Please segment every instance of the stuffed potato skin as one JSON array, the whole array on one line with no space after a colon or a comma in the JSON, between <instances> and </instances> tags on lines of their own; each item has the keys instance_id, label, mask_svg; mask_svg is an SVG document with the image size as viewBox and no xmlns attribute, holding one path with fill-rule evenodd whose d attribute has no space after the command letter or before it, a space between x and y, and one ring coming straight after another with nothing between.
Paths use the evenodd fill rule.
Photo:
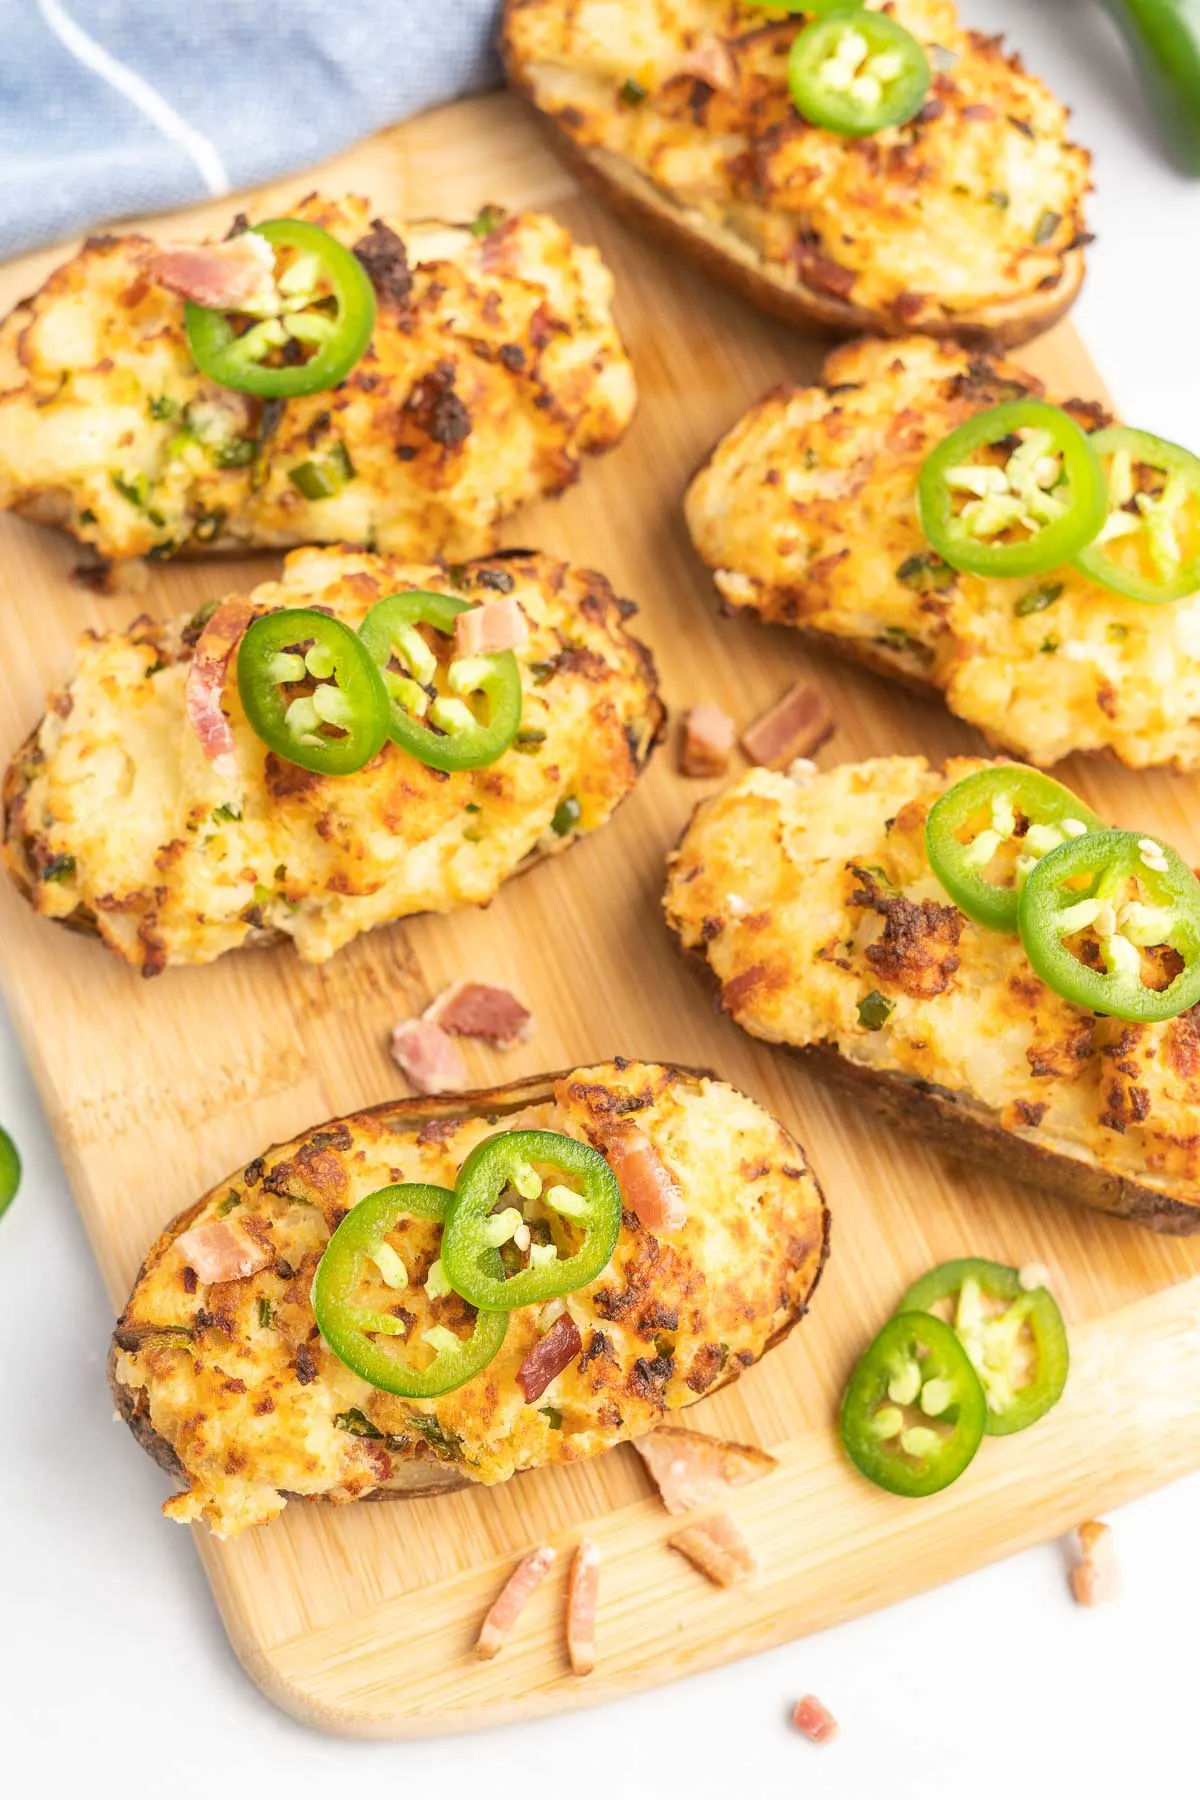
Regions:
<instances>
[{"instance_id":1,"label":"stuffed potato skin","mask_svg":"<svg viewBox=\"0 0 1200 1800\"><path fill-rule=\"evenodd\" d=\"M896 757L840 766L804 782L759 769L698 808L670 862L664 908L683 949L704 960L719 985L723 1009L752 1035L802 1051L832 1078L850 1086L897 1128L933 1136L951 1153L999 1163L1016 1176L1160 1230L1185 1234L1200 1230L1200 1142L1194 1123L1200 1100L1200 1020L1195 1009L1163 1024L1133 1024L1087 1012L1050 991L1032 971L1018 938L975 925L953 906L929 867L924 844L925 817L940 794L985 763L961 757L938 772L919 757ZM877 992L892 1008L874 1029L859 1015L860 1002Z\"/></svg>"},{"instance_id":2,"label":"stuffed potato skin","mask_svg":"<svg viewBox=\"0 0 1200 1800\"><path fill-rule=\"evenodd\" d=\"M289 1495L340 1502L504 1481L519 1470L578 1460L654 1428L665 1416L735 1377L789 1331L805 1311L827 1254L829 1214L802 1152L785 1128L748 1097L710 1077L669 1067L620 1061L447 1101L404 1100L331 1122L258 1158L177 1219L153 1245L115 1330L110 1375L118 1406L146 1448L189 1484L164 1510L178 1520L202 1519L222 1537L280 1513ZM627 1210L613 1260L595 1281L567 1298L584 1350L535 1402L526 1403L516 1373L539 1337L539 1308L515 1311L496 1361L466 1385L435 1400L409 1400L374 1389L339 1362L320 1340L308 1297L313 1275L332 1228L355 1202L390 1181L422 1181L451 1186L470 1148L497 1130L540 1125L601 1145L607 1125L634 1119L683 1190L688 1218L680 1228L654 1236ZM175 1244L182 1231L221 1216L270 1252L271 1262L253 1276L204 1288ZM403 1298L414 1336L432 1320L453 1330L468 1324L472 1313L455 1294L430 1302L422 1282L437 1248L438 1226L412 1219L392 1236L411 1273ZM380 1436L355 1435L345 1420L355 1408ZM396 1295L380 1285L379 1304L394 1305Z\"/></svg>"},{"instance_id":3,"label":"stuffed potato skin","mask_svg":"<svg viewBox=\"0 0 1200 1800\"><path fill-rule=\"evenodd\" d=\"M0 325L0 506L66 530L110 559L350 541L412 559L482 555L496 546L498 521L528 502L561 492L577 478L582 456L615 445L630 421L636 400L632 370L611 317L611 277L599 257L546 215L497 213L490 231L433 222L396 225L408 259L378 296L374 337L361 361L333 391L268 403L224 388L197 372L185 337L183 300L152 278L155 243L141 236L93 237ZM371 237L371 208L367 200L311 195L292 210L350 247ZM291 479L291 470L341 451L348 453L354 475L331 497L310 500Z\"/></svg>"},{"instance_id":4,"label":"stuffed potato skin","mask_svg":"<svg viewBox=\"0 0 1200 1800\"><path fill-rule=\"evenodd\" d=\"M321 777L280 759L251 731L238 698L235 655L224 674L221 702L235 741L236 772L226 775L207 759L186 715L186 685L200 618L163 624L141 619L127 631L84 636L77 672L7 771L4 858L9 874L40 914L99 934L108 946L150 976L173 964L200 963L267 936L290 937L304 960L322 961L363 930L415 913L486 904L510 874L601 824L633 786L662 730L664 714L650 653L625 627L633 605L617 598L603 577L531 552L512 552L450 569L341 549L308 549L289 555L281 579L253 590L249 601L258 616L281 607L320 606L357 629L375 601L399 589L442 589L481 603L502 594L516 599L529 624L529 641L518 654L523 686L522 741L486 768L444 775L390 743L354 776ZM560 834L551 826L557 807L567 797L578 801L579 818Z\"/></svg>"},{"instance_id":5,"label":"stuffed potato skin","mask_svg":"<svg viewBox=\"0 0 1200 1800\"><path fill-rule=\"evenodd\" d=\"M503 46L508 74L555 127L555 134L607 196L758 303L799 323L820 322L843 331L926 332L1017 343L1045 328L1071 305L1082 280L1089 156L1068 139L1066 109L995 39L962 29L950 0L894 0L885 8L925 46L934 70L933 85L918 119L862 140L807 125L792 106L786 76L788 50L805 19L718 0L507 0Z\"/></svg>"},{"instance_id":6,"label":"stuffed potato skin","mask_svg":"<svg viewBox=\"0 0 1200 1800\"><path fill-rule=\"evenodd\" d=\"M924 458L945 435L981 410L1043 390L1037 379L1006 361L921 337L903 341L866 340L841 347L826 360L820 385L783 387L764 397L719 442L687 491L687 528L726 605L798 629L826 648L943 695L949 710L981 730L990 742L1042 767L1075 751L1104 752L1132 767L1200 767L1200 596L1153 607L1119 596L1070 566L1027 578L985 578L931 564L916 510L917 479ZM1086 432L1109 421L1094 403L1068 399L1064 406Z\"/></svg>"}]
</instances>

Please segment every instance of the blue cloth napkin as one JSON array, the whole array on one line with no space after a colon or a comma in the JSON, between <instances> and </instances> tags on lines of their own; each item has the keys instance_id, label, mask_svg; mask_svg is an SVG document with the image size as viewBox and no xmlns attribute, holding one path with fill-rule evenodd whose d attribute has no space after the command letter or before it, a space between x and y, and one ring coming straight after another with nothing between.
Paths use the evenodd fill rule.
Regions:
<instances>
[{"instance_id":1,"label":"blue cloth napkin","mask_svg":"<svg viewBox=\"0 0 1200 1800\"><path fill-rule=\"evenodd\" d=\"M494 55L497 0L155 0L0 0L0 256L8 256L125 215L173 208L301 169L414 112L499 81Z\"/></svg>"}]
</instances>

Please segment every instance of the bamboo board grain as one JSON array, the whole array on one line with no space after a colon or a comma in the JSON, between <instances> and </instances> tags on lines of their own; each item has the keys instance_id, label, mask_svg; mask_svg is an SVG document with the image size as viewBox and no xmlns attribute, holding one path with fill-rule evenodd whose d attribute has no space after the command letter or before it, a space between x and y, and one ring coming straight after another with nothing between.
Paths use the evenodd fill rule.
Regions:
<instances>
[{"instance_id":1,"label":"bamboo board grain","mask_svg":"<svg viewBox=\"0 0 1200 1800\"><path fill-rule=\"evenodd\" d=\"M510 984L538 1013L536 1039L506 1056L475 1047L469 1054L480 1085L621 1052L711 1066L779 1113L806 1143L834 1208L834 1253L809 1321L738 1386L695 1407L694 1424L766 1445L783 1466L734 1502L764 1570L754 1587L720 1594L663 1546L669 1525L633 1452L435 1500L333 1510L301 1506L232 1545L198 1542L234 1647L257 1683L296 1716L343 1734L398 1736L484 1724L584 1705L777 1643L948 1579L1200 1465L1200 1246L1158 1238L887 1137L799 1070L715 1014L703 985L673 952L658 910L665 856L704 785L681 780L669 747L608 829L502 892L490 910L374 932L322 967L305 967L285 948L143 982L99 948L35 919L6 886L0 896L4 993L31 1061L113 1303L123 1298L144 1248L163 1221L227 1171L309 1124L402 1091L385 1049L390 1025L459 973ZM687 546L678 503L687 476L717 436L770 383L814 372L822 347L749 309L632 237L577 191L517 102L495 95L428 115L366 144L319 173L323 186L367 192L385 214L470 216L485 201L549 207L603 251L618 275L618 311L640 376L641 408L629 438L564 500L513 520L505 536L598 566L637 600L673 706L709 697L746 721L798 674L815 675L841 724L822 762L905 749L938 757L979 743L933 703L811 656L790 633L717 617L711 586ZM1050 1265L1073 1328L1074 1367L1063 1406L1039 1429L986 1447L957 1486L928 1504L898 1502L855 1478L839 1456L832 1421L848 1367L910 1280L933 1263L967 1252ZM76 635L146 609L164 617L272 572L276 560L156 568L145 600L97 599L68 580L76 549L50 534L8 519L0 524L7 649L0 671L4 755L21 740L70 664ZM560 1640L562 1582L547 1582L500 1660L479 1666L467 1654L477 1622L515 1554L547 1536L566 1547L585 1528L604 1551L599 1669L585 1682L567 1673ZM1194 782L1080 762L1064 772L1102 813L1163 835L1200 858ZM1099 381L1076 337L1064 326L1023 355L1060 392L1099 393ZM40 280L62 253L48 252L0 272L4 305ZM271 189L283 207L318 176ZM228 201L197 215L224 223Z\"/></svg>"}]
</instances>

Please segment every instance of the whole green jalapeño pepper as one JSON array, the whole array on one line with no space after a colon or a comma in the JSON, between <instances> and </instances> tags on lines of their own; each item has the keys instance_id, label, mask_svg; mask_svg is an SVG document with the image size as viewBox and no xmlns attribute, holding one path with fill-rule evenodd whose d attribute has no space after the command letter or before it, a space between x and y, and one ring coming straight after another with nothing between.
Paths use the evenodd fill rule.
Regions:
<instances>
[{"instance_id":1,"label":"whole green jalape\u00f1o pepper","mask_svg":"<svg viewBox=\"0 0 1200 1800\"><path fill-rule=\"evenodd\" d=\"M924 460L918 483L918 509L921 525L932 547L954 568L986 576L1023 576L1045 572L1067 562L1092 541L1103 526L1107 511L1103 476L1094 445L1064 410L1035 399L1021 399L980 412L948 435Z\"/></svg>"},{"instance_id":2,"label":"whole green jalape\u00f1o pepper","mask_svg":"<svg viewBox=\"0 0 1200 1800\"><path fill-rule=\"evenodd\" d=\"M1063 1394L1069 1367L1068 1339L1062 1315L1050 1291L1042 1285L1025 1286L1017 1269L981 1258L963 1258L939 1266L912 1286L899 1305L901 1313L930 1312L953 1327L980 1378L987 1401L987 1435L1009 1435L1028 1428L1047 1413Z\"/></svg>"},{"instance_id":3,"label":"whole green jalape\u00f1o pepper","mask_svg":"<svg viewBox=\"0 0 1200 1800\"><path fill-rule=\"evenodd\" d=\"M927 817L925 839L931 869L960 910L977 923L998 931L1016 933L1019 893L1029 872L1045 854L1067 841L1104 828L1101 820L1065 787L1039 771L1017 764L1003 764L979 770L957 783L938 799Z\"/></svg>"},{"instance_id":4,"label":"whole green jalape\u00f1o pepper","mask_svg":"<svg viewBox=\"0 0 1200 1800\"><path fill-rule=\"evenodd\" d=\"M608 1264L618 1241L622 1209L620 1190L608 1163L598 1151L574 1138L545 1130L518 1130L486 1139L471 1152L459 1173L454 1202L443 1237L442 1259L447 1279L459 1294L478 1307L509 1309L534 1304L576 1290L596 1278ZM528 1223L518 1200L559 1221L548 1243L527 1242L523 1265L507 1276L496 1273L492 1259L497 1245L516 1244L521 1234L530 1239ZM560 1255L560 1244L569 1229L581 1235L577 1246ZM513 1196L498 1214L494 1207L510 1189Z\"/></svg>"},{"instance_id":5,"label":"whole green jalape\u00f1o pepper","mask_svg":"<svg viewBox=\"0 0 1200 1800\"><path fill-rule=\"evenodd\" d=\"M248 720L256 735L274 752L298 766L324 775L348 775L363 767L386 743L388 732L388 698L380 673L355 632L327 614L310 609L284 609L261 616L250 625L239 646L237 669L239 695Z\"/></svg>"},{"instance_id":6,"label":"whole green jalape\u00f1o pepper","mask_svg":"<svg viewBox=\"0 0 1200 1800\"><path fill-rule=\"evenodd\" d=\"M420 1369L380 1340L404 1335L408 1327L394 1314L353 1300L371 1262L387 1286L406 1288L407 1275L397 1251L385 1239L405 1215L444 1223L454 1202L453 1191L428 1184L400 1184L379 1189L354 1206L335 1230L318 1267L312 1289L312 1306L323 1339L339 1360L378 1389L401 1396L429 1398L458 1388L489 1365L503 1345L508 1323L507 1311L478 1311L471 1335L461 1338L447 1326L433 1326L421 1335L433 1351L433 1359ZM500 1270L499 1253L483 1254L480 1265L495 1273Z\"/></svg>"},{"instance_id":7,"label":"whole green jalape\u00f1o pepper","mask_svg":"<svg viewBox=\"0 0 1200 1800\"><path fill-rule=\"evenodd\" d=\"M844 1398L841 1421L843 1444L854 1465L878 1486L901 1496L918 1497L934 1494L956 1480L976 1454L984 1434L988 1406L978 1377L956 1333L938 1317L920 1311L901 1313L886 1324L855 1368Z\"/></svg>"},{"instance_id":8,"label":"whole green jalape\u00f1o pepper","mask_svg":"<svg viewBox=\"0 0 1200 1800\"><path fill-rule=\"evenodd\" d=\"M1148 433L1123 426L1114 426L1092 433L1089 440L1106 473L1108 514L1094 540L1075 556L1075 567L1103 586L1145 604L1176 600L1200 591L1200 459L1181 447Z\"/></svg>"},{"instance_id":9,"label":"whole green jalape\u00f1o pepper","mask_svg":"<svg viewBox=\"0 0 1200 1800\"><path fill-rule=\"evenodd\" d=\"M444 667L444 693L435 684L444 666L419 629L423 625L452 640L457 616L470 609L470 603L452 595L417 590L389 595L372 607L360 629L361 640L382 674L389 701L389 734L395 743L428 766L449 772L485 767L496 761L514 741L521 722L523 693L520 667L512 651L451 659Z\"/></svg>"},{"instance_id":10,"label":"whole green jalape\u00f1o pepper","mask_svg":"<svg viewBox=\"0 0 1200 1800\"><path fill-rule=\"evenodd\" d=\"M808 123L846 136L863 137L909 121L921 110L932 79L928 58L916 38L888 14L869 10L821 9L821 15L803 29L792 44L788 66L788 83L795 108Z\"/></svg>"},{"instance_id":11,"label":"whole green jalape\u00f1o pepper","mask_svg":"<svg viewBox=\"0 0 1200 1800\"><path fill-rule=\"evenodd\" d=\"M290 253L277 277L277 310L262 316L217 310L185 302L185 330L197 368L224 387L264 397L289 398L324 391L336 386L359 361L370 343L377 305L370 279L357 257L322 228L306 221L279 218L253 227L254 234L279 252Z\"/></svg>"},{"instance_id":12,"label":"whole green jalape\u00f1o pepper","mask_svg":"<svg viewBox=\"0 0 1200 1800\"><path fill-rule=\"evenodd\" d=\"M1158 840L1129 831L1106 830L1075 839L1048 853L1028 876L1019 900L1018 923L1023 946L1033 968L1050 989L1082 1008L1135 1022L1154 1022L1172 1018L1200 1002L1200 883L1175 851Z\"/></svg>"}]
</instances>

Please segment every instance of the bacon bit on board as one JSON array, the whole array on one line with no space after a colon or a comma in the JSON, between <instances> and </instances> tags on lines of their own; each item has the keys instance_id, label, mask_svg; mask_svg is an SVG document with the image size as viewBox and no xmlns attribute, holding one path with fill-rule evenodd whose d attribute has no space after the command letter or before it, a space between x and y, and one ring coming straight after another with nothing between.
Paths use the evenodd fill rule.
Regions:
<instances>
[{"instance_id":1,"label":"bacon bit on board","mask_svg":"<svg viewBox=\"0 0 1200 1800\"><path fill-rule=\"evenodd\" d=\"M677 1550L716 1585L727 1588L748 1580L756 1571L755 1559L739 1529L728 1515L721 1512L686 1527L668 1540L669 1546Z\"/></svg>"},{"instance_id":2,"label":"bacon bit on board","mask_svg":"<svg viewBox=\"0 0 1200 1800\"><path fill-rule=\"evenodd\" d=\"M727 770L735 739L735 728L733 720L713 703L703 702L690 709L685 719L680 751L680 772L687 777L708 778L724 774Z\"/></svg>"},{"instance_id":3,"label":"bacon bit on board","mask_svg":"<svg viewBox=\"0 0 1200 1800\"><path fill-rule=\"evenodd\" d=\"M273 1259L273 1252L238 1235L225 1221L215 1220L187 1230L176 1239L176 1246L188 1267L192 1268L201 1283L207 1286L246 1278L260 1271Z\"/></svg>"},{"instance_id":4,"label":"bacon bit on board","mask_svg":"<svg viewBox=\"0 0 1200 1800\"><path fill-rule=\"evenodd\" d=\"M569 1313L563 1313L525 1356L515 1377L524 1394L527 1404L536 1401L549 1385L582 1352L582 1339L578 1326Z\"/></svg>"},{"instance_id":5,"label":"bacon bit on board","mask_svg":"<svg viewBox=\"0 0 1200 1800\"><path fill-rule=\"evenodd\" d=\"M681 66L682 72L697 78L715 90L736 94L738 90L737 64L728 43L713 33L705 33L697 41L686 56Z\"/></svg>"},{"instance_id":6,"label":"bacon bit on board","mask_svg":"<svg viewBox=\"0 0 1200 1800\"><path fill-rule=\"evenodd\" d=\"M837 1722L820 1700L810 1694L797 1701L792 1713L792 1724L812 1743L823 1744L831 1741L838 1736L839 1728Z\"/></svg>"},{"instance_id":7,"label":"bacon bit on board","mask_svg":"<svg viewBox=\"0 0 1200 1800\"><path fill-rule=\"evenodd\" d=\"M1087 1521L1078 1527L1077 1534L1082 1559L1071 1569L1070 1577L1072 1592L1077 1603L1084 1606L1095 1606L1116 1599L1121 1587L1119 1566L1116 1560L1113 1537L1110 1527L1102 1521Z\"/></svg>"},{"instance_id":8,"label":"bacon bit on board","mask_svg":"<svg viewBox=\"0 0 1200 1800\"><path fill-rule=\"evenodd\" d=\"M682 1228L687 1216L680 1189L644 1133L631 1125L616 1125L605 1129L602 1135L602 1147L613 1170L624 1202L648 1231L673 1231Z\"/></svg>"},{"instance_id":9,"label":"bacon bit on board","mask_svg":"<svg viewBox=\"0 0 1200 1800\"><path fill-rule=\"evenodd\" d=\"M149 275L161 285L201 306L225 311L272 306L276 296L274 273L275 253L270 243L250 229L230 239L214 244L165 245L155 250L146 263Z\"/></svg>"},{"instance_id":10,"label":"bacon bit on board","mask_svg":"<svg viewBox=\"0 0 1200 1800\"><path fill-rule=\"evenodd\" d=\"M449 1034L487 1041L500 1049L508 1049L531 1038L535 1027L533 1015L509 990L477 982L459 981L449 985L425 1010L421 1018Z\"/></svg>"},{"instance_id":11,"label":"bacon bit on board","mask_svg":"<svg viewBox=\"0 0 1200 1800\"><path fill-rule=\"evenodd\" d=\"M572 1562L569 1579L566 1618L566 1641L571 1670L577 1676L587 1676L595 1667L595 1630L601 1557L598 1546L591 1540L584 1538L578 1545Z\"/></svg>"},{"instance_id":12,"label":"bacon bit on board","mask_svg":"<svg viewBox=\"0 0 1200 1800\"><path fill-rule=\"evenodd\" d=\"M660 1492L664 1507L673 1514L681 1514L717 1503L727 1495L729 1489L757 1480L778 1466L775 1457L755 1447L718 1439L684 1428L659 1428L632 1444L645 1463Z\"/></svg>"},{"instance_id":13,"label":"bacon bit on board","mask_svg":"<svg viewBox=\"0 0 1200 1800\"><path fill-rule=\"evenodd\" d=\"M204 626L196 643L185 681L185 712L205 756L223 777L237 774L235 744L231 728L220 704L227 670L236 647L253 619L254 609L248 600L236 597L223 602Z\"/></svg>"},{"instance_id":14,"label":"bacon bit on board","mask_svg":"<svg viewBox=\"0 0 1200 1800\"><path fill-rule=\"evenodd\" d=\"M113 559L97 558L77 565L71 570L71 578L76 584L93 592L109 596L138 595L146 591L148 584L148 570L145 561L140 558Z\"/></svg>"},{"instance_id":15,"label":"bacon bit on board","mask_svg":"<svg viewBox=\"0 0 1200 1800\"><path fill-rule=\"evenodd\" d=\"M469 1083L467 1069L458 1045L441 1027L423 1018L410 1018L397 1023L392 1032L391 1053L407 1079L420 1094L433 1095L466 1091Z\"/></svg>"},{"instance_id":16,"label":"bacon bit on board","mask_svg":"<svg viewBox=\"0 0 1200 1800\"><path fill-rule=\"evenodd\" d=\"M809 757L832 736L836 729L836 723L822 694L811 684L795 683L771 709L750 725L741 737L741 744L748 757L759 765L782 768L797 758Z\"/></svg>"},{"instance_id":17,"label":"bacon bit on board","mask_svg":"<svg viewBox=\"0 0 1200 1800\"><path fill-rule=\"evenodd\" d=\"M528 1554L518 1563L490 1608L482 1624L475 1646L476 1655L482 1659L491 1659L498 1653L511 1629L534 1592L554 1565L558 1554L552 1546L543 1545Z\"/></svg>"},{"instance_id":18,"label":"bacon bit on board","mask_svg":"<svg viewBox=\"0 0 1200 1800\"><path fill-rule=\"evenodd\" d=\"M529 635L528 623L518 601L510 596L487 601L458 615L455 621L455 655L460 656L490 654L522 648L527 643Z\"/></svg>"}]
</instances>

